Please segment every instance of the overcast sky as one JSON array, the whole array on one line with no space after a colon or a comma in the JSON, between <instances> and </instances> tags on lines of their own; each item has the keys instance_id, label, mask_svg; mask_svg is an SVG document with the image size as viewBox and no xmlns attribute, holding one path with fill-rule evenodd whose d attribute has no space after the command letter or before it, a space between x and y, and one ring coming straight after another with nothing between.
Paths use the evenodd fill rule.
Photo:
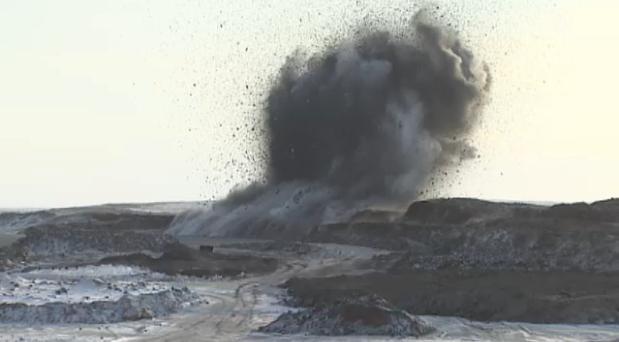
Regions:
<instances>
[{"instance_id":1,"label":"overcast sky","mask_svg":"<svg viewBox=\"0 0 619 342\"><path fill-rule=\"evenodd\" d=\"M619 196L619 158L617 137L619 107L615 104L619 54L619 29L615 22L619 7L614 1L495 1L479 0L431 2L358 0L334 1L82 1L44 1L0 0L0 207L44 207L117 202L217 199L234 186L260 177L260 133L255 125L267 86L286 56L299 47L310 52L319 50L330 38L345 35L364 17L390 27L401 27L420 7L430 8L439 19L452 25L478 57L490 65L494 83L484 119L472 138L482 157L463 166L456 178L432 194L439 196L471 196L494 199L568 201L591 200Z\"/></svg>"}]
</instances>

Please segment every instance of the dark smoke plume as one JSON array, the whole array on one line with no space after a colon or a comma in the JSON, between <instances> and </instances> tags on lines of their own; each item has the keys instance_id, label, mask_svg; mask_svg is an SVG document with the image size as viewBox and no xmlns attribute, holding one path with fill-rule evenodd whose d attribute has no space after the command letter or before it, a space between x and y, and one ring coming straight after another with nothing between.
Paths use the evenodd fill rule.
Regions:
<instances>
[{"instance_id":1,"label":"dark smoke plume","mask_svg":"<svg viewBox=\"0 0 619 342\"><path fill-rule=\"evenodd\" d=\"M475 123L489 84L489 74L485 68L476 63L471 52L464 48L455 36L437 27L417 21L413 25L413 33L405 37L396 37L387 32L376 32L361 35L312 58L306 63L295 56L288 58L270 92L265 110L269 159L267 185L256 185L232 194L201 215L187 215L175 224L176 229L189 233L198 231L211 235L256 235L282 231L294 234L326 221L344 218L353 211L372 205L412 201L430 175L438 169L451 166L470 155L474 149L466 143L465 137Z\"/></svg>"}]
</instances>

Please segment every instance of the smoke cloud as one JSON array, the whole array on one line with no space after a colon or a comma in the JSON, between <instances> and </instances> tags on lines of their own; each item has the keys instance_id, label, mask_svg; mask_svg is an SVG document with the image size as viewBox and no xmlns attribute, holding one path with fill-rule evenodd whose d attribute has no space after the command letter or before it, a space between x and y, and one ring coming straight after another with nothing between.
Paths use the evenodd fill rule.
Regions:
<instances>
[{"instance_id":1,"label":"smoke cloud","mask_svg":"<svg viewBox=\"0 0 619 342\"><path fill-rule=\"evenodd\" d=\"M266 184L252 186L235 192L202 213L190 213L177 218L170 231L177 233L199 233L214 236L239 236L298 235L321 223L345 219L357 210L376 205L408 203L415 198L430 176L439 169L453 166L475 152L465 139L475 123L490 82L489 73L460 42L455 35L436 26L415 19L410 34L398 36L385 32L363 33L305 61L297 53L288 59L270 90L264 114L269 159Z\"/></svg>"}]
</instances>

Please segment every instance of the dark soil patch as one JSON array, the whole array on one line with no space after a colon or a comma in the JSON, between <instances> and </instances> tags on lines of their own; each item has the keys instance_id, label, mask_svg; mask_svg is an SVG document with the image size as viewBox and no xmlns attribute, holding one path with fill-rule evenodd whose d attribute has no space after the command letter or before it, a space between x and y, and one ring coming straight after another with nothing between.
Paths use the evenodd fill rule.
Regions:
<instances>
[{"instance_id":1,"label":"dark soil patch","mask_svg":"<svg viewBox=\"0 0 619 342\"><path fill-rule=\"evenodd\" d=\"M207 250L203 251L196 250L179 243L176 243L165 246L163 254L158 258L142 253L137 253L125 255L107 257L100 260L98 264L128 265L148 268L153 271L170 275L180 275L204 277L208 277L217 275L224 276L235 276L243 274L261 274L273 272L277 267L277 261L274 259L251 256L229 255L218 254Z\"/></svg>"},{"instance_id":2,"label":"dark soil patch","mask_svg":"<svg viewBox=\"0 0 619 342\"><path fill-rule=\"evenodd\" d=\"M455 316L484 321L517 321L539 323L619 323L619 274L604 274L569 272L519 272L511 271L483 272L447 270L429 272L424 271L405 274L392 274L376 273L359 276L343 276L327 278L301 279L293 278L284 285L292 296L293 304L305 307L321 307L336 302L340 302L343 298L372 294L385 298L395 305L415 315L432 315Z\"/></svg>"}]
</instances>

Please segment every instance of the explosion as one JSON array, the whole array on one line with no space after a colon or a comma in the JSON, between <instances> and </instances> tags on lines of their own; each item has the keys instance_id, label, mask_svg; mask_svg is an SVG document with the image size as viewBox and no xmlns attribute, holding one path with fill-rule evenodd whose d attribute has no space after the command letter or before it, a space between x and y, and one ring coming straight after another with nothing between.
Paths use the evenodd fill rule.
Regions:
<instances>
[{"instance_id":1,"label":"explosion","mask_svg":"<svg viewBox=\"0 0 619 342\"><path fill-rule=\"evenodd\" d=\"M270 91L264 113L267 131L268 161L266 184L256 184L234 192L204 212L187 214L177 218L172 229L177 233L198 233L213 236L257 236L271 233L297 235L322 223L346 219L354 212L371 206L405 204L415 199L428 178L440 168L450 167L474 154L474 148L467 143L466 137L476 122L490 83L489 70L482 64L478 63L452 32L416 19L413 23L411 33L402 37L385 32L368 32L343 42L304 62L297 54L288 58Z\"/></svg>"}]
</instances>

